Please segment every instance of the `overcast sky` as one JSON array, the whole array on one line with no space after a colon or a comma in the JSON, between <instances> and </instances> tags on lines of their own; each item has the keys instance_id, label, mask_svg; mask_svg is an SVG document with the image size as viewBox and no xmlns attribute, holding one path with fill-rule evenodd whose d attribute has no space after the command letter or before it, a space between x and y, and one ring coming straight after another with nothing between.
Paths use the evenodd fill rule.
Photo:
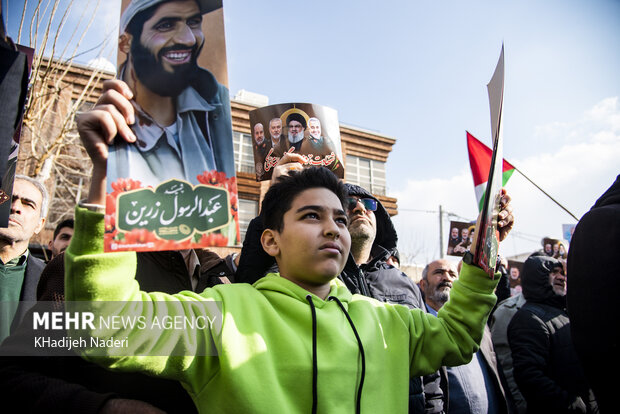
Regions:
<instances>
[{"instance_id":1,"label":"overcast sky","mask_svg":"<svg viewBox=\"0 0 620 414\"><path fill-rule=\"evenodd\" d=\"M375 131L398 139L387 163L388 195L398 198L399 214L394 218L400 238L399 246L405 257L419 265L440 256L438 206L460 217L474 220L477 212L466 146L465 130L490 145L490 117L486 85L492 76L501 48L505 44L504 156L577 216L583 215L620 172L620 12L619 0L421 1L316 0L312 2L224 0L231 96L241 89L267 95L271 102L309 102L330 106L338 110L340 122ZM542 236L561 237L561 224L576 222L515 172L507 186L515 208L516 222L513 235L500 248L501 254L512 255L538 249ZM107 36L114 47L120 0L100 3L96 23L79 50L87 50ZM9 34L15 36L23 2L2 0L5 13L8 7ZM92 52L79 57L85 62L96 57ZM103 56L115 63L115 53L108 51ZM79 12L87 9L80 0Z\"/></svg>"}]
</instances>

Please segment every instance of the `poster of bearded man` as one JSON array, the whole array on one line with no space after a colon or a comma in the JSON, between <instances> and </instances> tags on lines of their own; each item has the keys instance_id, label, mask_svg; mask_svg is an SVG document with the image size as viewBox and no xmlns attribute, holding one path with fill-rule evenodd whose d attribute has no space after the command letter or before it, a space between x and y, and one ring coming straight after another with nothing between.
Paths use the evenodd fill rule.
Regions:
<instances>
[{"instance_id":1,"label":"poster of bearded man","mask_svg":"<svg viewBox=\"0 0 620 414\"><path fill-rule=\"evenodd\" d=\"M131 127L137 139L134 144L118 139L110 147L107 170L106 251L133 250L137 251L186 249L213 246L238 245L237 195L225 45L222 0L123 0L121 7L118 78L126 83L133 92L131 103L135 112L135 122Z\"/></svg>"},{"instance_id":2,"label":"poster of bearded man","mask_svg":"<svg viewBox=\"0 0 620 414\"><path fill-rule=\"evenodd\" d=\"M253 134L253 143L256 181L271 180L273 169L284 153L291 152L298 153L304 157L304 165L325 166L340 178L344 178L344 172L341 142L337 111L325 106L307 103L280 103L256 109L249 112L250 123Z\"/></svg>"}]
</instances>

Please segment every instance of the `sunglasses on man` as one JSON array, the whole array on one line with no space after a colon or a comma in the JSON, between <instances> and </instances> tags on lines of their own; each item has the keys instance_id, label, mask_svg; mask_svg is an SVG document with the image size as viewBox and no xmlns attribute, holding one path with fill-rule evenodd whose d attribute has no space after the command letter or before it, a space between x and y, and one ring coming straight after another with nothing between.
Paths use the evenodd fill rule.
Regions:
<instances>
[{"instance_id":1,"label":"sunglasses on man","mask_svg":"<svg viewBox=\"0 0 620 414\"><path fill-rule=\"evenodd\" d=\"M377 201L371 198L365 198L347 197L346 201L347 203L347 209L350 211L355 209L358 202L361 202L365 209L369 211L377 211Z\"/></svg>"}]
</instances>

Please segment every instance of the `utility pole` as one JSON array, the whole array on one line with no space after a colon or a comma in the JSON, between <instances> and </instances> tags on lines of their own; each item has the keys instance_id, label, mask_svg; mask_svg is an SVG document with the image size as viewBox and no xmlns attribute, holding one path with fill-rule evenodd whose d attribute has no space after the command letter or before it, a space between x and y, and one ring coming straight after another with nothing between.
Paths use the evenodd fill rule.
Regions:
<instances>
[{"instance_id":1,"label":"utility pole","mask_svg":"<svg viewBox=\"0 0 620 414\"><path fill-rule=\"evenodd\" d=\"M442 207L443 206L439 205L439 238L440 258L444 258L443 237L443 212Z\"/></svg>"}]
</instances>

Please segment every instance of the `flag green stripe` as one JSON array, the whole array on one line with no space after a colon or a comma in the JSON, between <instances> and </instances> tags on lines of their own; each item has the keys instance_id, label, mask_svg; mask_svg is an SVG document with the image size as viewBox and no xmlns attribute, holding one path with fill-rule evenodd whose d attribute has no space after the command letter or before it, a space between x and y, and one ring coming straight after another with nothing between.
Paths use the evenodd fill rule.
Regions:
<instances>
[{"instance_id":1,"label":"flag green stripe","mask_svg":"<svg viewBox=\"0 0 620 414\"><path fill-rule=\"evenodd\" d=\"M512 175L515 170L514 167L513 169L507 170L503 172L502 179L503 186L505 186L508 181Z\"/></svg>"}]
</instances>

